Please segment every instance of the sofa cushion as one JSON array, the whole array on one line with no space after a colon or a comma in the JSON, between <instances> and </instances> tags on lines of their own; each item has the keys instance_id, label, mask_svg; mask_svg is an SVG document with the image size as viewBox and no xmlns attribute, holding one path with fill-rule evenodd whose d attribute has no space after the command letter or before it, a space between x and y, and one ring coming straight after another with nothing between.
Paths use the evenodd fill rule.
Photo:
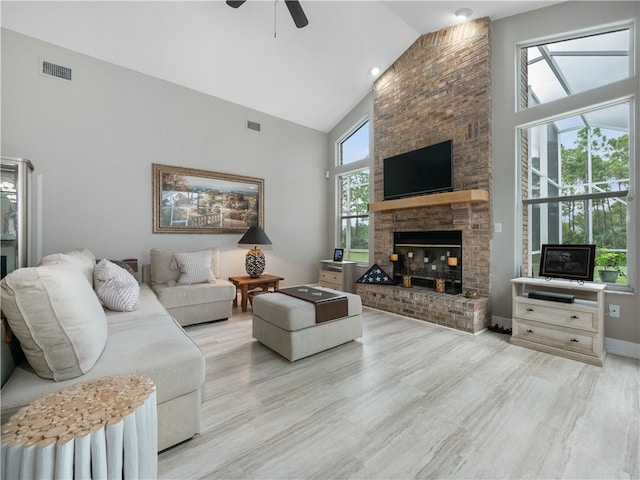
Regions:
<instances>
[{"instance_id":1,"label":"sofa cushion","mask_svg":"<svg viewBox=\"0 0 640 480\"><path fill-rule=\"evenodd\" d=\"M213 283L207 283L184 286L178 285L173 287L166 285L153 285L152 288L159 300L165 308L173 308L190 305L194 305L220 301L231 301L236 294L236 287L230 282L218 279Z\"/></svg>"},{"instance_id":2,"label":"sofa cushion","mask_svg":"<svg viewBox=\"0 0 640 480\"><path fill-rule=\"evenodd\" d=\"M174 256L175 268L179 269L181 274L177 282L180 285L188 285L212 282L216 280L211 268L211 263L212 253L209 249L196 252L175 252Z\"/></svg>"},{"instance_id":3,"label":"sofa cushion","mask_svg":"<svg viewBox=\"0 0 640 480\"><path fill-rule=\"evenodd\" d=\"M80 269L92 287L93 285L93 271L96 264L96 258L92 251L86 249L78 249L63 253L51 254L44 257L40 260L39 265L48 265L68 263Z\"/></svg>"},{"instance_id":4,"label":"sofa cushion","mask_svg":"<svg viewBox=\"0 0 640 480\"><path fill-rule=\"evenodd\" d=\"M151 248L150 255L151 284L166 284L173 281L177 283L181 274L180 270L171 268L173 259L176 252L193 252L205 250L209 250L212 252L211 265L211 270L216 278L220 278L220 251L218 247L213 247L209 249L197 248L199 249L179 249Z\"/></svg>"},{"instance_id":5,"label":"sofa cushion","mask_svg":"<svg viewBox=\"0 0 640 480\"><path fill-rule=\"evenodd\" d=\"M139 298L140 288L136 279L126 270L103 258L94 269L94 287L95 291L103 305L111 310L120 311L131 311L135 310Z\"/></svg>"},{"instance_id":6,"label":"sofa cushion","mask_svg":"<svg viewBox=\"0 0 640 480\"><path fill-rule=\"evenodd\" d=\"M64 262L14 270L1 281L2 309L6 316L12 331L19 340L28 362L39 376L58 381L76 377L89 371L100 357L107 340L107 326L104 311L84 274L72 264Z\"/></svg>"}]
</instances>

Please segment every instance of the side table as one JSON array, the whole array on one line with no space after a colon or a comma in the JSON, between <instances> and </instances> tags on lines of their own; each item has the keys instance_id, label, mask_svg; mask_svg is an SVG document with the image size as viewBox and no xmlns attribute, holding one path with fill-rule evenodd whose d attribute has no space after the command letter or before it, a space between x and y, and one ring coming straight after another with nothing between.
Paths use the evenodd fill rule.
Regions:
<instances>
[{"instance_id":1,"label":"side table","mask_svg":"<svg viewBox=\"0 0 640 480\"><path fill-rule=\"evenodd\" d=\"M241 304L242 312L247 312L248 292L249 287L256 288L261 288L265 292L270 290L268 289L273 287L274 291L279 289L279 282L284 279L283 277L266 274L264 274L259 277L254 278L249 276L239 276L229 277L229 281L233 283L236 287L236 296L233 301L233 308L237 307L237 292L240 291L241 297Z\"/></svg>"},{"instance_id":2,"label":"side table","mask_svg":"<svg viewBox=\"0 0 640 480\"><path fill-rule=\"evenodd\" d=\"M157 478L157 411L155 386L149 379L136 375L122 376L112 376L73 385L47 395L22 408L2 426L1 452L2 456L1 479L53 478L58 479L83 478Z\"/></svg>"}]
</instances>

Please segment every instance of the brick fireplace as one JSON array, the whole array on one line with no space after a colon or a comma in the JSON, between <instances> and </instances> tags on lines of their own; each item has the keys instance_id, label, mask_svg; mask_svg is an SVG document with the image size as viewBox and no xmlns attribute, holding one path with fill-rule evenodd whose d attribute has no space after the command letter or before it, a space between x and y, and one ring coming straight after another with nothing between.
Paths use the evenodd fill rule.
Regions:
<instances>
[{"instance_id":1,"label":"brick fireplace","mask_svg":"<svg viewBox=\"0 0 640 480\"><path fill-rule=\"evenodd\" d=\"M375 158L373 177L374 199L376 204L383 201L383 159L401 153L448 140L453 139L454 192L489 191L488 201L457 201L417 207L377 210L374 214L374 240L372 259L388 272L393 270L389 255L394 251L394 233L421 231L461 231L462 291L475 290L480 294L480 299L468 299L463 296L437 293L430 286L417 286L407 289L398 286L358 285L357 290L365 305L470 332L477 333L489 325L491 318L489 297L491 292L491 145L491 63L490 20L485 18L423 35L375 82L374 89Z\"/></svg>"}]
</instances>

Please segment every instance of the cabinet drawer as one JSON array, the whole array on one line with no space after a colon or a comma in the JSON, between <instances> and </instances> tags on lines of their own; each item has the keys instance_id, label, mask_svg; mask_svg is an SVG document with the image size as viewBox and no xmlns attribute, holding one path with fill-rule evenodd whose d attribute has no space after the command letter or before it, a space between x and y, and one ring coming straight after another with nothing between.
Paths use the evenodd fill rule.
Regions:
<instances>
[{"instance_id":1,"label":"cabinet drawer","mask_svg":"<svg viewBox=\"0 0 640 480\"><path fill-rule=\"evenodd\" d=\"M551 326L519 319L514 319L513 332L514 337L546 345L562 348L566 350L592 355L597 355L600 353L598 344L594 336L586 332L568 331L557 329Z\"/></svg>"},{"instance_id":2,"label":"cabinet drawer","mask_svg":"<svg viewBox=\"0 0 640 480\"><path fill-rule=\"evenodd\" d=\"M327 282L336 284L341 285L342 283L342 272L331 271L325 270L321 270L320 273L320 279L319 277L320 282Z\"/></svg>"},{"instance_id":3,"label":"cabinet drawer","mask_svg":"<svg viewBox=\"0 0 640 480\"><path fill-rule=\"evenodd\" d=\"M538 321L555 325L582 329L597 332L598 328L597 316L595 312L589 311L576 310L573 306L569 308L563 305L552 306L540 304L523 300L517 300L515 306L514 316L525 319Z\"/></svg>"},{"instance_id":4,"label":"cabinet drawer","mask_svg":"<svg viewBox=\"0 0 640 480\"><path fill-rule=\"evenodd\" d=\"M323 287L330 288L332 289L341 291L342 289L342 285L338 283L329 282L327 281L323 281L322 278L319 282L319 285Z\"/></svg>"}]
</instances>

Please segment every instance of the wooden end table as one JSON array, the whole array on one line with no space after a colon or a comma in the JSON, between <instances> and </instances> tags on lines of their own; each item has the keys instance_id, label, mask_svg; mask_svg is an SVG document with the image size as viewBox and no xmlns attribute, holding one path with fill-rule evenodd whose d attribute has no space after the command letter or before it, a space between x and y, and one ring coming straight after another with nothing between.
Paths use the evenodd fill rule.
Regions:
<instances>
[{"instance_id":1,"label":"wooden end table","mask_svg":"<svg viewBox=\"0 0 640 480\"><path fill-rule=\"evenodd\" d=\"M275 291L279 289L279 282L285 279L282 277L268 274L264 274L259 277L253 278L249 276L239 276L229 277L229 281L233 283L236 287L236 296L233 301L233 308L237 307L237 292L240 291L241 295L241 304L242 312L247 312L248 293L249 287L256 288L260 288L261 286L263 292L268 292L270 287Z\"/></svg>"}]
</instances>

